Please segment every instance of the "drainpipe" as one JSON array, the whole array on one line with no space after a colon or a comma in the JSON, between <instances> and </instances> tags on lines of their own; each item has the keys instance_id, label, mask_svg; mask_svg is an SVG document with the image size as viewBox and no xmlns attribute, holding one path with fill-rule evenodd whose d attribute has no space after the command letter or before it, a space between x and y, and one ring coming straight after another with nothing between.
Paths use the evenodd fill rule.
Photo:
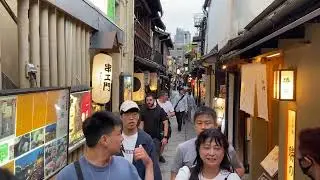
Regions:
<instances>
[{"instance_id":1,"label":"drainpipe","mask_svg":"<svg viewBox=\"0 0 320 180\"><path fill-rule=\"evenodd\" d=\"M276 10L274 11L272 16L269 16L262 20L258 23L253 26L249 31L245 31L243 35L236 39L232 42L230 42L219 51L219 56L220 56L229 52L235 49L241 45L241 44L245 43L254 38L261 33L265 32L270 29L272 29L275 25L279 23L291 13L297 10L307 3L315 2L319 0L287 0L283 5Z\"/></svg>"},{"instance_id":2,"label":"drainpipe","mask_svg":"<svg viewBox=\"0 0 320 180\"><path fill-rule=\"evenodd\" d=\"M85 45L86 45L85 49L86 55L85 61L86 69L86 83L90 88L91 76L91 66L90 49L90 33L88 30L85 35L85 42L86 40Z\"/></svg>"},{"instance_id":3,"label":"drainpipe","mask_svg":"<svg viewBox=\"0 0 320 180\"><path fill-rule=\"evenodd\" d=\"M2 59L1 57L2 55L1 56L2 49L2 45L1 47L2 43L1 36L0 37L0 88L2 91L2 65L1 67L2 63Z\"/></svg>"},{"instance_id":4,"label":"drainpipe","mask_svg":"<svg viewBox=\"0 0 320 180\"><path fill-rule=\"evenodd\" d=\"M63 87L67 85L66 82L66 46L65 41L67 40L65 34L65 19L63 14L62 13L58 13L57 31L57 35L58 49L57 48L58 54L58 79L59 87ZM66 32L67 34L67 29Z\"/></svg>"},{"instance_id":5,"label":"drainpipe","mask_svg":"<svg viewBox=\"0 0 320 180\"><path fill-rule=\"evenodd\" d=\"M73 60L72 53L72 27L70 19L66 19L66 28L65 26L66 32L66 65L66 84L67 86L71 86L72 84L72 58Z\"/></svg>"},{"instance_id":6,"label":"drainpipe","mask_svg":"<svg viewBox=\"0 0 320 180\"><path fill-rule=\"evenodd\" d=\"M73 21L71 21L72 31L72 39L71 37L72 45L71 44L72 52L72 64L71 62L72 68L72 86L78 85L77 84L77 64L76 64L77 62L77 58L76 53L77 55L77 49L76 49L77 47L76 42L77 44L76 37L77 37L76 34L77 30L76 32L76 23Z\"/></svg>"},{"instance_id":7,"label":"drainpipe","mask_svg":"<svg viewBox=\"0 0 320 180\"><path fill-rule=\"evenodd\" d=\"M50 78L51 86L57 87L58 85L58 75L57 49L57 24L56 9L50 9L49 14L49 43L50 67Z\"/></svg>"},{"instance_id":8,"label":"drainpipe","mask_svg":"<svg viewBox=\"0 0 320 180\"><path fill-rule=\"evenodd\" d=\"M76 62L75 60L74 64L76 67L77 80L77 84L80 85L81 83L82 76L81 67L81 25L77 23L76 26L76 46L75 44L76 48Z\"/></svg>"},{"instance_id":9,"label":"drainpipe","mask_svg":"<svg viewBox=\"0 0 320 180\"><path fill-rule=\"evenodd\" d=\"M26 77L25 70L26 64L29 63L29 44L28 40L29 32L29 21L28 16L29 4L29 0L18 0L18 13L17 11L18 17L18 50L19 70L19 84L20 88L26 88L30 87L30 83Z\"/></svg>"},{"instance_id":10,"label":"drainpipe","mask_svg":"<svg viewBox=\"0 0 320 180\"><path fill-rule=\"evenodd\" d=\"M85 31L85 27L82 27L81 30L81 84L86 84L86 76L87 74L85 66L86 58L86 49L85 51L86 46Z\"/></svg>"},{"instance_id":11,"label":"drainpipe","mask_svg":"<svg viewBox=\"0 0 320 180\"><path fill-rule=\"evenodd\" d=\"M48 35L49 31L48 18L48 8L47 4L41 3L40 18L40 36L41 52L40 50L41 58L41 74L40 72L41 80L41 87L49 87L50 85L50 77L49 50L49 39Z\"/></svg>"},{"instance_id":12,"label":"drainpipe","mask_svg":"<svg viewBox=\"0 0 320 180\"><path fill-rule=\"evenodd\" d=\"M40 44L39 25L39 1L37 0L31 0L30 5L30 40L31 56L30 60L32 64L34 64L37 69L36 84L37 87L40 87L41 78L40 77L40 71L41 73L40 64Z\"/></svg>"}]
</instances>

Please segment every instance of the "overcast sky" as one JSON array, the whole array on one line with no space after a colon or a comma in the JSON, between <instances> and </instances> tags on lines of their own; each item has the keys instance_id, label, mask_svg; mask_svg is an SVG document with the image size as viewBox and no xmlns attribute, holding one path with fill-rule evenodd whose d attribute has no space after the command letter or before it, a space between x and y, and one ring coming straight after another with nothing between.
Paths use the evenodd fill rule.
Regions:
<instances>
[{"instance_id":1,"label":"overcast sky","mask_svg":"<svg viewBox=\"0 0 320 180\"><path fill-rule=\"evenodd\" d=\"M204 3L204 0L161 0L162 5L164 13L163 20L167 28L167 32L169 32L173 35L174 35L177 27L179 27L190 31L192 36L193 36L196 31L196 28L194 28L194 22L193 18L195 14L200 13L202 13L202 7Z\"/></svg>"}]
</instances>

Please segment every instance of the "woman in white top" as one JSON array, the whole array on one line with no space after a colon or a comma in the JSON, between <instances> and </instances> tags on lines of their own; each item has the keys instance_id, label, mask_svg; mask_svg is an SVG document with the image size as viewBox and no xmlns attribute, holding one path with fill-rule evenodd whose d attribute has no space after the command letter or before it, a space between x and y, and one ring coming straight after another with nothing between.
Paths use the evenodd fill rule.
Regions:
<instances>
[{"instance_id":1,"label":"woman in white top","mask_svg":"<svg viewBox=\"0 0 320 180\"><path fill-rule=\"evenodd\" d=\"M180 169L177 175L175 180L240 180L239 176L235 173L232 173L232 168L228 156L228 148L229 144L225 136L219 130L215 129L209 129L200 133L196 141L196 147L197 155L194 166L190 168L190 167L185 166Z\"/></svg>"}]
</instances>

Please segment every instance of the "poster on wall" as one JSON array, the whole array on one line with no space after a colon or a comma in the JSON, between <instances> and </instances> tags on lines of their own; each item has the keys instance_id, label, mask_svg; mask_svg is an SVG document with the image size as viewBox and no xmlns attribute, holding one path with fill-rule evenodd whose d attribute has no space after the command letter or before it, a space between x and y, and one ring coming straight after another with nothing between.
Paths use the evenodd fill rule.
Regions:
<instances>
[{"instance_id":1,"label":"poster on wall","mask_svg":"<svg viewBox=\"0 0 320 180\"><path fill-rule=\"evenodd\" d=\"M84 141L84 136L82 130L82 124L85 119L90 116L92 112L91 105L91 95L90 91L84 91L80 92L70 93L70 109L69 120L70 118L69 125L69 151L71 151L79 145L81 145Z\"/></svg>"},{"instance_id":2,"label":"poster on wall","mask_svg":"<svg viewBox=\"0 0 320 180\"><path fill-rule=\"evenodd\" d=\"M58 89L60 90L35 91L26 93L0 97L0 119L1 123L0 152L0 167L7 169L13 173L19 179L48 179L62 168L67 165L67 157L68 117L69 89ZM55 165L45 169L47 156L45 154L52 143L55 143L54 148L59 149L59 153L54 155Z\"/></svg>"}]
</instances>

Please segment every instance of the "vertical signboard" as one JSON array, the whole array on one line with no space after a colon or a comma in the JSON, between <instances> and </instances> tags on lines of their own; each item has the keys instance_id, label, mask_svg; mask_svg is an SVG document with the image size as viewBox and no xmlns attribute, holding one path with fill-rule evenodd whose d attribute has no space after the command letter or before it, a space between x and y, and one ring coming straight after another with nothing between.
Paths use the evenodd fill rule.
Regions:
<instances>
[{"instance_id":1,"label":"vertical signboard","mask_svg":"<svg viewBox=\"0 0 320 180\"><path fill-rule=\"evenodd\" d=\"M115 0L108 0L107 12L109 12L107 14L109 18L113 21L115 20L115 2L116 4Z\"/></svg>"},{"instance_id":2,"label":"vertical signboard","mask_svg":"<svg viewBox=\"0 0 320 180\"><path fill-rule=\"evenodd\" d=\"M92 98L93 102L100 104L104 104L108 103L111 99L112 79L112 57L105 54L99 53L101 54L96 55L93 60L92 81Z\"/></svg>"},{"instance_id":3,"label":"vertical signboard","mask_svg":"<svg viewBox=\"0 0 320 180\"><path fill-rule=\"evenodd\" d=\"M289 110L288 112L287 131L287 137L286 156L286 180L294 180L295 159L295 139L296 113L295 111Z\"/></svg>"}]
</instances>

